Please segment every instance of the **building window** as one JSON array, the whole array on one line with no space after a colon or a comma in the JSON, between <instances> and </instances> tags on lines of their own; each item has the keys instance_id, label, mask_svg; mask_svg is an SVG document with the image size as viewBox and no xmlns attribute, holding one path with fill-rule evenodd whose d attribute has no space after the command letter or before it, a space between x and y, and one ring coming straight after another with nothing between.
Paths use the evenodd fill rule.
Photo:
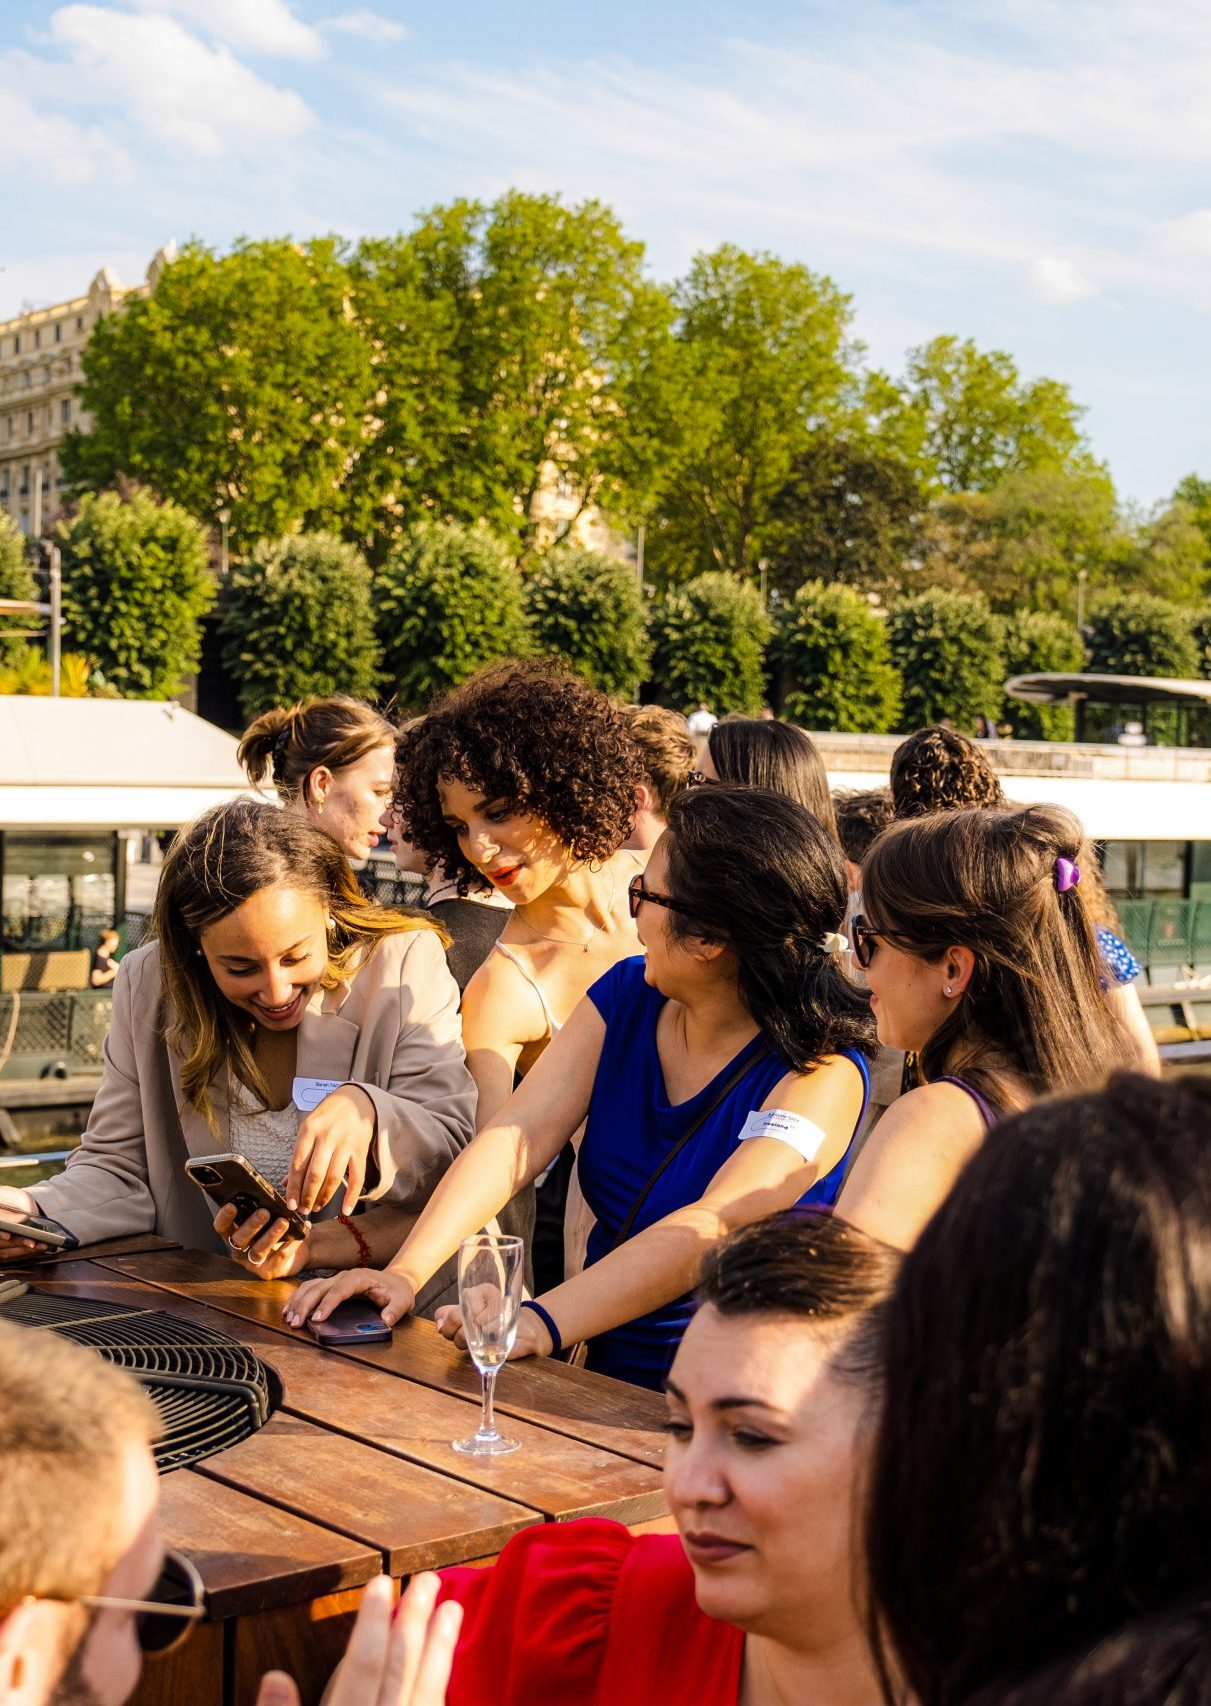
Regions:
<instances>
[{"instance_id":1,"label":"building window","mask_svg":"<svg viewBox=\"0 0 1211 1706\"><path fill-rule=\"evenodd\" d=\"M77 331L82 331L84 328L84 318L82 315L77 317L76 325Z\"/></svg>"},{"instance_id":2,"label":"building window","mask_svg":"<svg viewBox=\"0 0 1211 1706\"><path fill-rule=\"evenodd\" d=\"M62 338L62 323L55 323L54 330L54 340L56 344L60 343Z\"/></svg>"},{"instance_id":3,"label":"building window","mask_svg":"<svg viewBox=\"0 0 1211 1706\"><path fill-rule=\"evenodd\" d=\"M34 347L39 348L41 344L41 333L40 329L35 329L34 336Z\"/></svg>"},{"instance_id":4,"label":"building window","mask_svg":"<svg viewBox=\"0 0 1211 1706\"><path fill-rule=\"evenodd\" d=\"M6 437L11 439L14 431L14 419L11 414L6 417Z\"/></svg>"},{"instance_id":5,"label":"building window","mask_svg":"<svg viewBox=\"0 0 1211 1706\"><path fill-rule=\"evenodd\" d=\"M33 411L29 411L27 415L27 432L32 434L34 430L34 415Z\"/></svg>"},{"instance_id":6,"label":"building window","mask_svg":"<svg viewBox=\"0 0 1211 1706\"><path fill-rule=\"evenodd\" d=\"M70 399L63 399L60 404L60 418L61 424L65 426L70 424L71 418L71 403Z\"/></svg>"},{"instance_id":7,"label":"building window","mask_svg":"<svg viewBox=\"0 0 1211 1706\"><path fill-rule=\"evenodd\" d=\"M21 342L20 335L18 334L14 336L14 354L19 354L21 349Z\"/></svg>"},{"instance_id":8,"label":"building window","mask_svg":"<svg viewBox=\"0 0 1211 1706\"><path fill-rule=\"evenodd\" d=\"M19 521L19 527L22 534L29 535L30 525L29 511L23 509L20 514Z\"/></svg>"},{"instance_id":9,"label":"building window","mask_svg":"<svg viewBox=\"0 0 1211 1706\"><path fill-rule=\"evenodd\" d=\"M30 464L25 464L22 468L22 477L21 484L19 489L20 495L24 497L29 495L30 487Z\"/></svg>"}]
</instances>

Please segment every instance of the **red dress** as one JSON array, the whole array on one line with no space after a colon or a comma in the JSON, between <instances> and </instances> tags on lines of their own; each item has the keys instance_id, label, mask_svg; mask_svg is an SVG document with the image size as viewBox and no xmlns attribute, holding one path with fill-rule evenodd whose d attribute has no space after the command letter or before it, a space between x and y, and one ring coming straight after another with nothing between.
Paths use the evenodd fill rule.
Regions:
<instances>
[{"instance_id":1,"label":"red dress","mask_svg":"<svg viewBox=\"0 0 1211 1706\"><path fill-rule=\"evenodd\" d=\"M455 1599L464 1606L464 1616L446 1706L723 1706L737 1706L745 1635L738 1628L705 1616L695 1602L692 1571L676 1535L633 1536L611 1520L586 1519L566 1524L544 1524L523 1531L509 1542L496 1565L485 1569L457 1568L443 1572L440 1601Z\"/></svg>"}]
</instances>

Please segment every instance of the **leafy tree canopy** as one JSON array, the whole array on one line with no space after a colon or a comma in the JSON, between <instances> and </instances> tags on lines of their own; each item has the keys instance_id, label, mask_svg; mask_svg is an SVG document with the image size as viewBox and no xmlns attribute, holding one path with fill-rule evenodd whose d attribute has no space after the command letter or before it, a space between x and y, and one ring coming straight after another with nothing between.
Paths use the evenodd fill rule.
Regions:
<instances>
[{"instance_id":1,"label":"leafy tree canopy","mask_svg":"<svg viewBox=\"0 0 1211 1706\"><path fill-rule=\"evenodd\" d=\"M1019 611L1009 616L1004 623L1004 666L1007 679L1022 674L1079 672L1084 666L1085 648L1073 622L1053 612ZM1074 708L1063 705L1038 705L1006 697L1006 715L1018 737L1028 739L1073 740L1075 733Z\"/></svg>"},{"instance_id":2,"label":"leafy tree canopy","mask_svg":"<svg viewBox=\"0 0 1211 1706\"><path fill-rule=\"evenodd\" d=\"M779 611L774 652L783 674L785 715L807 728L825 731L883 733L895 727L902 707L900 678L890 658L886 621L873 611L868 600L853 588L816 582L805 583Z\"/></svg>"},{"instance_id":3,"label":"leafy tree canopy","mask_svg":"<svg viewBox=\"0 0 1211 1706\"><path fill-rule=\"evenodd\" d=\"M630 700L646 677L650 658L644 601L633 569L627 564L593 551L564 548L551 552L524 581L523 603L538 650L562 654L582 675L607 692Z\"/></svg>"},{"instance_id":4,"label":"leafy tree canopy","mask_svg":"<svg viewBox=\"0 0 1211 1706\"><path fill-rule=\"evenodd\" d=\"M55 539L62 551L64 644L92 659L107 683L129 698L169 699L181 691L185 678L197 669L201 651L200 621L216 596L205 531L184 509L138 488L85 495L55 528Z\"/></svg>"},{"instance_id":5,"label":"leafy tree canopy","mask_svg":"<svg viewBox=\"0 0 1211 1706\"><path fill-rule=\"evenodd\" d=\"M995 720L1001 706L1005 676L1001 622L979 596L939 588L903 599L891 611L888 627L891 654L904 682L901 727L909 731L948 718L959 728L972 729L980 713Z\"/></svg>"},{"instance_id":6,"label":"leafy tree canopy","mask_svg":"<svg viewBox=\"0 0 1211 1706\"><path fill-rule=\"evenodd\" d=\"M1012 358L1003 351L982 351L972 341L944 335L910 352L904 386L905 409L916 418L924 473L950 492L989 490L1007 473L1032 469L1070 467L1088 459L1080 424L1083 413L1064 384L1050 379L1023 381ZM903 424L898 430L911 440L914 429Z\"/></svg>"},{"instance_id":7,"label":"leafy tree canopy","mask_svg":"<svg viewBox=\"0 0 1211 1706\"><path fill-rule=\"evenodd\" d=\"M1096 604L1086 628L1090 671L1097 673L1129 676L1191 678L1199 674L1199 657L1188 612L1166 600L1149 594L1134 592L1108 598Z\"/></svg>"},{"instance_id":8,"label":"leafy tree canopy","mask_svg":"<svg viewBox=\"0 0 1211 1706\"><path fill-rule=\"evenodd\" d=\"M520 579L501 544L484 529L461 528L450 524L425 524L400 541L374 579L373 597L386 679L404 707L418 710L487 663L532 652L533 643L523 606Z\"/></svg>"},{"instance_id":9,"label":"leafy tree canopy","mask_svg":"<svg viewBox=\"0 0 1211 1706\"><path fill-rule=\"evenodd\" d=\"M233 569L221 627L223 664L238 685L240 707L247 721L274 705L285 705L312 695L323 696L341 692L363 697L374 693L379 658L370 599L370 570L358 550L328 534L292 535L257 545L247 562Z\"/></svg>"},{"instance_id":10,"label":"leafy tree canopy","mask_svg":"<svg viewBox=\"0 0 1211 1706\"><path fill-rule=\"evenodd\" d=\"M756 589L733 575L710 571L654 600L649 616L653 646L651 697L673 708L689 711L702 701L719 715L738 710L752 715L761 707L764 691L763 653L773 631Z\"/></svg>"},{"instance_id":11,"label":"leafy tree canopy","mask_svg":"<svg viewBox=\"0 0 1211 1706\"><path fill-rule=\"evenodd\" d=\"M299 528L329 525L341 514L343 483L370 433L371 367L369 350L348 308L349 281L340 246L329 238L300 245L285 239L240 243L223 258L194 243L164 269L154 292L98 322L85 352L81 399L94 418L89 434L69 433L62 448L65 473L77 487L103 487L121 474L146 483L212 527L222 506L230 510L230 537L236 551Z\"/></svg>"}]
</instances>

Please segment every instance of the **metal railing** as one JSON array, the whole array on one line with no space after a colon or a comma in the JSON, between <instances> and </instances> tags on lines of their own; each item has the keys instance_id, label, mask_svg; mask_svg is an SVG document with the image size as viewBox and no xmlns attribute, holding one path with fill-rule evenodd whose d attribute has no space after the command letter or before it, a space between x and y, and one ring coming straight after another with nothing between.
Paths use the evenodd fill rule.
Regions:
<instances>
[{"instance_id":1,"label":"metal railing","mask_svg":"<svg viewBox=\"0 0 1211 1706\"><path fill-rule=\"evenodd\" d=\"M1100 780L1211 782L1211 749L1158 747L1132 748L1107 745L1017 740L998 740L979 743L995 769L1005 775L1056 774ZM808 731L828 770L835 772L886 772L903 736L853 735Z\"/></svg>"}]
</instances>

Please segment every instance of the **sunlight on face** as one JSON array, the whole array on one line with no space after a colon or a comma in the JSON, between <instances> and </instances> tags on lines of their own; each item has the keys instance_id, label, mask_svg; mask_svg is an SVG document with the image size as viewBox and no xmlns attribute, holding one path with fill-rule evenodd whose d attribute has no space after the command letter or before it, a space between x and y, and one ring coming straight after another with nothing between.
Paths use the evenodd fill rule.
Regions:
<instances>
[{"instance_id":1,"label":"sunlight on face","mask_svg":"<svg viewBox=\"0 0 1211 1706\"><path fill-rule=\"evenodd\" d=\"M297 1026L326 968L328 957L326 911L318 897L293 888L275 886L259 891L225 917L200 932L200 945L208 968L223 997L270 1030L288 1030Z\"/></svg>"},{"instance_id":2,"label":"sunlight on face","mask_svg":"<svg viewBox=\"0 0 1211 1706\"><path fill-rule=\"evenodd\" d=\"M354 764L334 772L320 810L314 804L307 807L311 819L338 843L349 860L363 861L378 843L382 832L381 818L392 798L394 779L394 746L387 744L375 748Z\"/></svg>"},{"instance_id":3,"label":"sunlight on face","mask_svg":"<svg viewBox=\"0 0 1211 1706\"><path fill-rule=\"evenodd\" d=\"M857 1440L866 1402L863 1392L829 1372L837 1337L796 1317L758 1314L726 1318L705 1304L694 1317L679 1348L668 1383L669 1437L665 1468L665 1490L694 1574L697 1599L703 1612L751 1631L785 1639L817 1604L850 1590Z\"/></svg>"},{"instance_id":4,"label":"sunlight on face","mask_svg":"<svg viewBox=\"0 0 1211 1706\"><path fill-rule=\"evenodd\" d=\"M451 777L439 777L438 788L445 823L456 838L463 856L517 906L523 906L565 879L577 863L567 847L540 819L517 812L506 799L487 797L478 789Z\"/></svg>"}]
</instances>

